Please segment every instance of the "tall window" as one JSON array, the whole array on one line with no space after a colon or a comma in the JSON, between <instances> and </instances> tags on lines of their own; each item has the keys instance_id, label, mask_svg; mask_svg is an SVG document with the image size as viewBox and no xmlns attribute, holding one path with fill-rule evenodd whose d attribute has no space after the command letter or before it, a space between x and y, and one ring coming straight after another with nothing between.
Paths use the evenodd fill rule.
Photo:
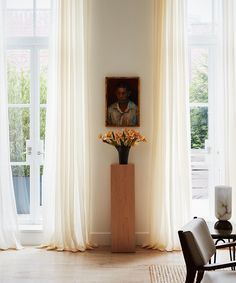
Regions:
<instances>
[{"instance_id":1,"label":"tall window","mask_svg":"<svg viewBox=\"0 0 236 283\"><path fill-rule=\"evenodd\" d=\"M21 223L39 223L41 218L42 194L42 180L44 149L46 109L47 97L48 44L48 37L50 26L50 0L6 0L7 37L7 65L9 116L10 146L10 156L17 210Z\"/></svg>"},{"instance_id":2,"label":"tall window","mask_svg":"<svg viewBox=\"0 0 236 283\"><path fill-rule=\"evenodd\" d=\"M215 87L214 82L216 78L216 70L215 66L217 45L217 38L215 34L216 23L215 23L214 0L188 0L188 31L189 53L189 67L190 87L189 91L190 105L191 133L191 154L192 176L192 192L194 215L210 218L212 205L214 181L216 168L214 166L215 142L215 119L214 115L215 111Z\"/></svg>"}]
</instances>

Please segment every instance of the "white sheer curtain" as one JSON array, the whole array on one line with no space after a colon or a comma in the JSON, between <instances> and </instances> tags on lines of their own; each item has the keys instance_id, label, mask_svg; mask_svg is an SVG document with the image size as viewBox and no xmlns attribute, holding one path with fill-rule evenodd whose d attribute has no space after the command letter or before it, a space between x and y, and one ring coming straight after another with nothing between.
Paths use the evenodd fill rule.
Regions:
<instances>
[{"instance_id":1,"label":"white sheer curtain","mask_svg":"<svg viewBox=\"0 0 236 283\"><path fill-rule=\"evenodd\" d=\"M5 46L4 29L5 31L4 18L4 1L0 0L0 138L0 205L0 250L3 250L11 248L17 249L21 248L19 239L18 230L16 208L13 186L11 169L10 162L9 134L8 125L8 103L6 83L6 65Z\"/></svg>"},{"instance_id":2,"label":"white sheer curtain","mask_svg":"<svg viewBox=\"0 0 236 283\"><path fill-rule=\"evenodd\" d=\"M154 54L153 69L154 77L153 110L154 114L153 119L153 138L152 151L153 149L152 172L151 213L150 242L149 246L157 249L170 251L175 249L179 249L179 244L177 230L190 219L191 188L190 153L190 130L188 100L188 80L186 60L187 56L185 32L185 0L156 0L154 5Z\"/></svg>"},{"instance_id":3,"label":"white sheer curtain","mask_svg":"<svg viewBox=\"0 0 236 283\"><path fill-rule=\"evenodd\" d=\"M52 34L52 46L50 54L52 61L50 73L51 74L48 98L47 117L45 167L45 173L43 183L44 228L45 238L43 245L50 249L75 251L83 251L89 247L88 232L88 213L89 171L88 167L89 151L87 147L88 143L87 100L85 85L86 75L85 61L86 55L85 49L86 45L85 35L86 27L86 1L82 0L55 0L53 9L55 14L53 21L54 28Z\"/></svg>"},{"instance_id":4,"label":"white sheer curtain","mask_svg":"<svg viewBox=\"0 0 236 283\"><path fill-rule=\"evenodd\" d=\"M224 137L224 158L225 162L224 171L224 183L232 186L233 192L232 220L236 222L236 156L236 4L235 0L221 0L219 3L219 10L222 12L221 17L221 55L222 61L220 65L222 85L223 103L224 107L222 116L223 122L222 136Z\"/></svg>"}]
</instances>

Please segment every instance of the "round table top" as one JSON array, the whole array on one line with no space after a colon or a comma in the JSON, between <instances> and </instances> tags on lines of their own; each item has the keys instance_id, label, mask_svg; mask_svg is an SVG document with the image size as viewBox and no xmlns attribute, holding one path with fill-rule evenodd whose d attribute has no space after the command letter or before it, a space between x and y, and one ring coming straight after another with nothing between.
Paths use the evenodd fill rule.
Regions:
<instances>
[{"instance_id":1,"label":"round table top","mask_svg":"<svg viewBox=\"0 0 236 283\"><path fill-rule=\"evenodd\" d=\"M218 230L214 228L215 222L207 222L208 227L211 235L213 239L235 239L236 241L236 225L231 222L232 226L232 230Z\"/></svg>"}]
</instances>

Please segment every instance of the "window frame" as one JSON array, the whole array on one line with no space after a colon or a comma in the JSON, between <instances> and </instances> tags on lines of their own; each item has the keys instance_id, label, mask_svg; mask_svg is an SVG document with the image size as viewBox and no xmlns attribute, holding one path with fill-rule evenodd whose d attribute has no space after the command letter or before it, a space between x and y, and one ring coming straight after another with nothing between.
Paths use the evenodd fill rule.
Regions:
<instances>
[{"instance_id":1,"label":"window frame","mask_svg":"<svg viewBox=\"0 0 236 283\"><path fill-rule=\"evenodd\" d=\"M29 108L30 112L30 140L28 144L33 147L34 154L32 154L33 158L32 158L31 162L27 160L24 162L11 162L11 165L30 165L30 214L18 214L18 221L20 225L25 224L42 224L42 208L40 205L40 184L39 180L40 174L40 166L43 165L40 156L37 156L36 151L40 150L38 145L40 142L40 108L42 107L47 108L46 104L40 104L40 78L39 74L40 68L40 50L44 50L49 48L49 41L48 37L38 37L11 37L7 38L7 50L30 50L30 100L29 104L8 104L8 108L13 107L25 107Z\"/></svg>"},{"instance_id":2,"label":"window frame","mask_svg":"<svg viewBox=\"0 0 236 283\"><path fill-rule=\"evenodd\" d=\"M219 179L219 169L217 163L217 157L218 153L216 141L217 139L217 134L216 127L217 123L216 118L217 100L218 102L216 86L215 82L217 78L217 70L216 72L217 62L216 62L218 47L218 42L217 38L214 34L204 35L205 36L197 35L189 35L188 38L189 63L190 61L190 52L191 48L199 48L208 49L208 103L189 103L189 109L195 105L204 106L204 105L208 107L208 138L207 143L204 150L206 155L208 166L208 189L209 194L207 199L192 199L193 211L192 210L193 216L198 215L210 220L214 219L213 218L214 212L214 191L213 189L217 180ZM193 148L191 149L191 157L194 152ZM188 68L191 68L190 63ZM192 161L191 164L192 167Z\"/></svg>"}]
</instances>

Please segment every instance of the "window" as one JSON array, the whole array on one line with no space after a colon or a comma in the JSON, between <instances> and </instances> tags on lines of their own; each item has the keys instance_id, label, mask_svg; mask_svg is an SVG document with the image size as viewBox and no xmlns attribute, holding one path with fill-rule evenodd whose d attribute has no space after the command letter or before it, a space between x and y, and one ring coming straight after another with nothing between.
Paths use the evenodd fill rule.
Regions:
<instances>
[{"instance_id":1,"label":"window","mask_svg":"<svg viewBox=\"0 0 236 283\"><path fill-rule=\"evenodd\" d=\"M215 184L216 173L217 169L214 163L215 153L215 118L214 116L216 104L216 92L214 83L216 79L216 64L217 38L215 34L216 26L215 17L214 0L188 0L188 31L189 53L189 70L190 86L189 90L190 110L191 132L191 155L192 177L192 188L193 210L193 215L200 216L207 218L211 218L213 211L213 188Z\"/></svg>"},{"instance_id":2,"label":"window","mask_svg":"<svg viewBox=\"0 0 236 283\"><path fill-rule=\"evenodd\" d=\"M190 110L191 132L191 146L192 154L191 158L192 164L192 174L193 192L192 190L193 199L207 199L209 194L208 171L206 144L208 139L208 62L209 51L207 47L197 47L193 46L189 48L190 55L189 57L190 67Z\"/></svg>"},{"instance_id":3,"label":"window","mask_svg":"<svg viewBox=\"0 0 236 283\"><path fill-rule=\"evenodd\" d=\"M50 22L50 0L6 0L7 38L7 68L8 90L9 124L10 146L10 154L17 211L21 223L39 223L41 219L42 193L42 180L44 149L47 90L48 50L48 37Z\"/></svg>"}]
</instances>

